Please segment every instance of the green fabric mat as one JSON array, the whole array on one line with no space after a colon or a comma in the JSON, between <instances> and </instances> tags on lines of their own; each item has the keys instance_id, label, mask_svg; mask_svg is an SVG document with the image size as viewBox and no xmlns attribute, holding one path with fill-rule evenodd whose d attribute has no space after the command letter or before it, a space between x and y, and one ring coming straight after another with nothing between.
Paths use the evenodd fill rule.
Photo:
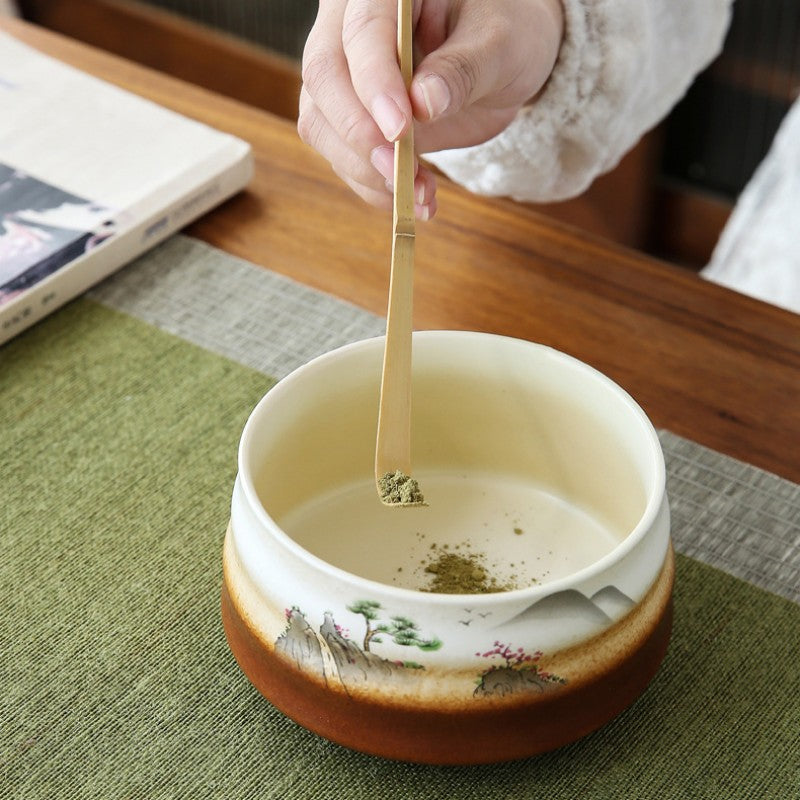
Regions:
<instances>
[{"instance_id":1,"label":"green fabric mat","mask_svg":"<svg viewBox=\"0 0 800 800\"><path fill-rule=\"evenodd\" d=\"M219 618L221 549L236 466L236 447L246 416L271 382L266 377L88 300L78 300L0 350L0 796L18 798L344 798L549 798L789 798L800 794L800 607L686 557L678 557L674 635L668 656L648 692L602 731L557 752L520 762L468 768L437 768L391 762L353 753L306 732L274 710L246 681L227 649Z\"/></svg>"}]
</instances>

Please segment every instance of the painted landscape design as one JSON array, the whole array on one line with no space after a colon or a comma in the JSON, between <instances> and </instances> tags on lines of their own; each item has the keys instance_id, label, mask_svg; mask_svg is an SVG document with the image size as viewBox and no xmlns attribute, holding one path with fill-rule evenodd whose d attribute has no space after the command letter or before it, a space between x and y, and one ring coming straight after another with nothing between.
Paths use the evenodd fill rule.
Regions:
<instances>
[{"instance_id":1,"label":"painted landscape design","mask_svg":"<svg viewBox=\"0 0 800 800\"><path fill-rule=\"evenodd\" d=\"M350 632L336 623L331 612L326 612L318 631L314 630L301 610L295 606L286 610L287 628L276 640L275 647L301 669L310 672L328 683L339 683L348 689L372 682L384 684L397 684L414 678L417 672L425 668L414 660L390 660L373 651L388 638L401 646L427 651L438 650L443 643L435 638L425 638L420 634L418 626L411 620L402 616L391 616L384 621L381 605L374 601L364 600L347 607L349 611L363 618L365 625L364 635L358 642L350 638Z\"/></svg>"},{"instance_id":2,"label":"painted landscape design","mask_svg":"<svg viewBox=\"0 0 800 800\"><path fill-rule=\"evenodd\" d=\"M493 660L491 665L482 672L474 692L474 696L502 696L526 691L543 692L547 689L566 684L566 679L541 669L539 662L543 655L540 650L528 655L522 647L515 648L496 640L491 648L485 652L476 652L477 657Z\"/></svg>"},{"instance_id":3,"label":"painted landscape design","mask_svg":"<svg viewBox=\"0 0 800 800\"><path fill-rule=\"evenodd\" d=\"M310 673L330 685L340 685L347 691L370 683L399 686L418 680L425 671L425 666L412 658L400 660L387 658L376 652L387 640L420 653L435 651L443 647L441 639L424 635L414 621L402 615L387 615L380 603L370 600L359 600L346 608L363 620L363 636L354 639L349 630L337 624L331 612L326 612L318 630L314 629L301 609L296 606L286 610L286 627L275 643L276 650L281 653L300 670ZM526 653L523 648L514 648L496 640L489 649L474 654L483 662L476 671L476 687L472 690L475 697L500 696L522 692L540 692L566 683L565 679L542 670L539 664L542 652Z\"/></svg>"},{"instance_id":4,"label":"painted landscape design","mask_svg":"<svg viewBox=\"0 0 800 800\"><path fill-rule=\"evenodd\" d=\"M585 641L601 633L630 612L635 606L634 601L615 586L606 586L589 597L574 589L559 591L549 595L532 604L509 620L498 625L495 629L497 633L508 638L516 638L522 631L535 629L541 637L549 641L563 642L564 646L579 641Z\"/></svg>"}]
</instances>

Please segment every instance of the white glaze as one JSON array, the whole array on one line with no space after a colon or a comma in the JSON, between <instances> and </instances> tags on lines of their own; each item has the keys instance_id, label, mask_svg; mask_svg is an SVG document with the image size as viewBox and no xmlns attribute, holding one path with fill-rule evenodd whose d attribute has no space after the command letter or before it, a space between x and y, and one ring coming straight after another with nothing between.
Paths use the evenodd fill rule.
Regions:
<instances>
[{"instance_id":1,"label":"white glaze","mask_svg":"<svg viewBox=\"0 0 800 800\"><path fill-rule=\"evenodd\" d=\"M435 667L471 669L477 654L500 636L531 652L553 653L602 632L641 601L661 571L670 541L662 450L652 426L636 403L608 378L564 354L527 342L477 333L429 332L414 334L413 437L412 464L431 505L421 509L387 509L380 505L372 476L382 339L360 342L322 356L284 379L266 395L249 419L240 445L239 473L233 499L230 549L247 578L242 597L266 641L274 641L286 624L285 609L299 608L315 632L330 615L357 640L364 621L351 607L360 601L379 602L383 619L401 615L419 624L421 633L442 640L441 649L424 653L384 640L381 654L390 659L408 658L410 649L432 677ZM468 539L502 575L514 561L519 590L485 595L444 595L414 591L424 573L414 573L430 543L444 544L443 536L455 543ZM485 498L464 480L485 486Z\"/></svg>"}]
</instances>

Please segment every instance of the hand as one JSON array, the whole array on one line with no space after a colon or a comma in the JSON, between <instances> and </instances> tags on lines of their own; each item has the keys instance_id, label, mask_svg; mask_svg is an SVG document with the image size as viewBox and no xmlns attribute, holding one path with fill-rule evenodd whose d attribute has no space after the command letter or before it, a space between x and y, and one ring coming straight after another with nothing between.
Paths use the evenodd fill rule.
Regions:
<instances>
[{"instance_id":1,"label":"hand","mask_svg":"<svg viewBox=\"0 0 800 800\"><path fill-rule=\"evenodd\" d=\"M413 123L417 153L476 145L498 134L512 121L518 110L542 89L555 63L563 34L563 12L560 0L414 0L415 71L410 89L407 93L397 63L397 3L371 0L320 0L318 16L306 42L298 124L299 135L330 162L335 172L365 201L380 208L391 208L391 188L393 177L393 142ZM415 181L416 215L423 221L436 212L435 181L432 171L418 165Z\"/></svg>"}]
</instances>

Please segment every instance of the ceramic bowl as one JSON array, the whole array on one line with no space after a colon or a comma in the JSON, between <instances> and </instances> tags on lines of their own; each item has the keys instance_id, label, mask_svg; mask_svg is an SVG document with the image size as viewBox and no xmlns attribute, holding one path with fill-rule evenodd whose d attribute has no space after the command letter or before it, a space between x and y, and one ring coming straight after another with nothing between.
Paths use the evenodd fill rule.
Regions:
<instances>
[{"instance_id":1,"label":"ceramic bowl","mask_svg":"<svg viewBox=\"0 0 800 800\"><path fill-rule=\"evenodd\" d=\"M305 727L345 746L389 758L441 764L461 764L509 760L550 750L591 732L623 710L644 690L664 656L670 634L673 567L663 456L656 433L641 408L614 382L580 361L542 345L487 334L443 331L414 333L413 353L412 463L428 505L418 508L388 508L379 502L372 475L383 339L366 340L335 350L301 367L271 389L253 411L242 433L230 524L224 546L223 621L229 644L244 673L274 705Z\"/></svg>"}]
</instances>

